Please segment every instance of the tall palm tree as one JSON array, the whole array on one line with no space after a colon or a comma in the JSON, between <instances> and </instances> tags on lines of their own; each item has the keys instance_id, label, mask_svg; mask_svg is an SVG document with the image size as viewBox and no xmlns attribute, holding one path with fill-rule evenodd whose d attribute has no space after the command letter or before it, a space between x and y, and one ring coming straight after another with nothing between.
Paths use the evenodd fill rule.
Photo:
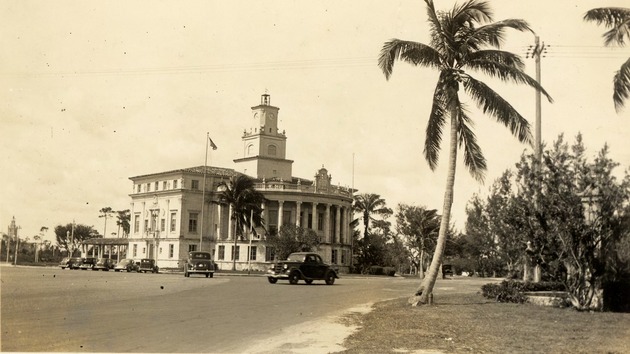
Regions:
<instances>
[{"instance_id":1,"label":"tall palm tree","mask_svg":"<svg viewBox=\"0 0 630 354\"><path fill-rule=\"evenodd\" d=\"M450 122L448 162L448 172L438 239L429 271L416 293L414 304L427 303L436 280L443 255L449 226L453 194L458 145L463 149L464 163L473 177L482 182L486 168L486 162L472 129L472 121L467 108L460 99L460 89L466 92L483 112L507 127L521 142L532 143L529 123L503 98L491 88L471 75L470 71L485 73L490 77L533 87L543 93L551 101L549 96L536 81L524 72L524 63L518 55L500 50L506 30L532 31L525 20L509 19L493 23L488 1L470 0L460 5L456 4L451 11L436 11L432 0L425 0L431 37L430 44L393 39L385 43L380 53L378 65L389 80L396 60L439 70L439 77L434 93L426 133L424 156L433 171L437 166L443 129L446 123Z\"/></svg>"},{"instance_id":2,"label":"tall palm tree","mask_svg":"<svg viewBox=\"0 0 630 354\"><path fill-rule=\"evenodd\" d=\"M116 211L117 215L116 216L117 219L116 224L118 227L118 235L120 235L120 230L122 226L123 233L123 237L127 237L130 231L130 222L131 218L130 211L129 209L124 209L126 210Z\"/></svg>"},{"instance_id":3,"label":"tall palm tree","mask_svg":"<svg viewBox=\"0 0 630 354\"><path fill-rule=\"evenodd\" d=\"M220 191L217 204L228 205L232 207L232 211L230 218L235 225L234 245L233 252L236 252L237 241L239 237L244 238L245 230L250 227L263 225L262 212L262 204L265 200L263 194L255 190L254 180L247 176L239 174L232 177L230 181L226 182L221 182L218 187ZM232 270L236 270L236 257L233 253L233 265Z\"/></svg>"},{"instance_id":4,"label":"tall palm tree","mask_svg":"<svg viewBox=\"0 0 630 354\"><path fill-rule=\"evenodd\" d=\"M391 209L386 207L386 201L377 194L365 193L354 196L354 202L353 209L355 213L361 214L364 227L364 240L367 240L369 236L368 234L370 222L375 220L373 215L388 216L393 213Z\"/></svg>"},{"instance_id":5,"label":"tall palm tree","mask_svg":"<svg viewBox=\"0 0 630 354\"><path fill-rule=\"evenodd\" d=\"M99 210L100 213L99 218L104 218L104 230L103 237L106 237L106 231L107 219L111 217L114 212L112 208L110 207L104 207Z\"/></svg>"},{"instance_id":6,"label":"tall palm tree","mask_svg":"<svg viewBox=\"0 0 630 354\"><path fill-rule=\"evenodd\" d=\"M597 25L604 24L609 30L603 34L605 46L617 45L621 47L625 45L625 40L630 38L630 8L605 7L607 8L597 8L590 10L585 14L583 20L595 22ZM620 70L615 73L613 82L614 86L613 99L616 111L619 112L624 105L624 101L630 96L630 57L621 65Z\"/></svg>"}]
</instances>

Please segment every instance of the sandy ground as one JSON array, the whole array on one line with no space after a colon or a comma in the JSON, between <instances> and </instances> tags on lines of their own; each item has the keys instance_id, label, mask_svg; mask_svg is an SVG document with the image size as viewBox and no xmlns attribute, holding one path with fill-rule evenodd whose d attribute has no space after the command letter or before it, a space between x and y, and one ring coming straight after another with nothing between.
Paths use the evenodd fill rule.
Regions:
<instances>
[{"instance_id":1,"label":"sandy ground","mask_svg":"<svg viewBox=\"0 0 630 354\"><path fill-rule=\"evenodd\" d=\"M286 328L283 332L276 336L264 339L255 343L244 352L256 354L301 353L316 354L333 353L341 351L345 349L342 345L344 339L358 329L357 326L346 323L341 319L350 314L357 313L363 314L372 310L372 304L366 304L348 310L341 315L328 317L320 320L306 322L301 324Z\"/></svg>"},{"instance_id":2,"label":"sandy ground","mask_svg":"<svg viewBox=\"0 0 630 354\"><path fill-rule=\"evenodd\" d=\"M354 314L364 314L370 312L373 304L370 303L349 309L341 315L328 317L323 319L307 322L287 328L279 335L261 340L255 343L243 353L260 354L321 354L336 353L346 349L343 345L344 339L350 335L360 327L350 323L352 321L344 320L347 316ZM399 353L422 354L442 354L442 352L431 350L422 350L410 351L403 349L393 349L393 351Z\"/></svg>"}]
</instances>

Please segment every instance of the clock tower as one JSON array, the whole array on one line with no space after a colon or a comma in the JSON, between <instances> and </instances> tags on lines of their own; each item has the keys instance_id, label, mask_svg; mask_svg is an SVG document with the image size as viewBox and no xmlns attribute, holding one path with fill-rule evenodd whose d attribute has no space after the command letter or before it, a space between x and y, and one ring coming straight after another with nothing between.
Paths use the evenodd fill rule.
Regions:
<instances>
[{"instance_id":1,"label":"clock tower","mask_svg":"<svg viewBox=\"0 0 630 354\"><path fill-rule=\"evenodd\" d=\"M243 145L243 157L234 160L238 171L253 177L271 179L276 178L290 181L292 177L292 166L293 160L286 160L286 136L284 131L280 132L278 128L278 114L279 108L271 105L270 99L270 95L265 93L261 97L261 101L259 105L252 107L252 116L250 128L245 129L242 137Z\"/></svg>"}]
</instances>

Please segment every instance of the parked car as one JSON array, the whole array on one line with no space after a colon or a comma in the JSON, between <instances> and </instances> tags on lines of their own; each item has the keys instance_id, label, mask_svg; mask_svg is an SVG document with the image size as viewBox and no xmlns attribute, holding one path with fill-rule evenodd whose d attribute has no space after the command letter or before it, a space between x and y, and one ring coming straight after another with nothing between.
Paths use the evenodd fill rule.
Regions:
<instances>
[{"instance_id":1,"label":"parked car","mask_svg":"<svg viewBox=\"0 0 630 354\"><path fill-rule=\"evenodd\" d=\"M184 267L184 276L188 277L192 274L202 274L208 277L212 278L215 270L215 267L209 252L192 251L188 253L188 257L185 262Z\"/></svg>"},{"instance_id":2,"label":"parked car","mask_svg":"<svg viewBox=\"0 0 630 354\"><path fill-rule=\"evenodd\" d=\"M442 267L442 278L445 279L446 275L454 276L453 270L453 268L451 264L443 264Z\"/></svg>"},{"instance_id":3,"label":"parked car","mask_svg":"<svg viewBox=\"0 0 630 354\"><path fill-rule=\"evenodd\" d=\"M134 271L138 271L138 264L132 259L123 259L115 265L113 269L117 272L122 271L130 272Z\"/></svg>"},{"instance_id":4,"label":"parked car","mask_svg":"<svg viewBox=\"0 0 630 354\"><path fill-rule=\"evenodd\" d=\"M70 257L65 257L60 261L59 265L61 269L64 269L68 267L68 264L70 260Z\"/></svg>"},{"instance_id":5,"label":"parked car","mask_svg":"<svg viewBox=\"0 0 630 354\"><path fill-rule=\"evenodd\" d=\"M145 273L147 272L158 273L159 269L154 259L148 259L144 258L146 259L141 259L138 263L138 265L137 272L141 272Z\"/></svg>"},{"instance_id":6,"label":"parked car","mask_svg":"<svg viewBox=\"0 0 630 354\"><path fill-rule=\"evenodd\" d=\"M93 270L98 270L109 271L109 270L114 268L115 264L114 260L110 258L98 258L96 262L92 269Z\"/></svg>"},{"instance_id":7,"label":"parked car","mask_svg":"<svg viewBox=\"0 0 630 354\"><path fill-rule=\"evenodd\" d=\"M93 269L93 268L96 263L96 258L92 257L85 257L87 258L83 258L81 264L79 268L82 270L89 270Z\"/></svg>"},{"instance_id":8,"label":"parked car","mask_svg":"<svg viewBox=\"0 0 630 354\"><path fill-rule=\"evenodd\" d=\"M327 285L333 285L335 281L339 277L335 269L323 262L321 256L315 253L303 252L297 252L289 255L287 260L276 263L272 268L268 270L268 279L269 283L274 284L279 280L288 280L290 284L297 284L300 280L304 280L307 284L311 284L315 280L324 280Z\"/></svg>"},{"instance_id":9,"label":"parked car","mask_svg":"<svg viewBox=\"0 0 630 354\"><path fill-rule=\"evenodd\" d=\"M83 259L79 257L71 257L68 262L67 264L67 268L70 269L80 269L80 267L82 264Z\"/></svg>"}]
</instances>

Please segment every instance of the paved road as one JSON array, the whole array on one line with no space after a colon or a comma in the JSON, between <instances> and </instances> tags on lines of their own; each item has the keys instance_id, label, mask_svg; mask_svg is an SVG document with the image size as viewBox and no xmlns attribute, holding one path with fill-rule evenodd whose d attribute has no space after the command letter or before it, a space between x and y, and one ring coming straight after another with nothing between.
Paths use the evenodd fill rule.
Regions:
<instances>
[{"instance_id":1,"label":"paved road","mask_svg":"<svg viewBox=\"0 0 630 354\"><path fill-rule=\"evenodd\" d=\"M409 295L417 285L417 281L399 278L376 278L342 277L331 287L323 283L291 285L282 281L272 286L261 276L216 276L210 279L203 277L186 278L179 274L148 274L63 270L52 268L4 267L0 268L1 292L1 351L131 352L241 352L252 343L278 334L287 327L341 313L347 309L389 298Z\"/></svg>"}]
</instances>

